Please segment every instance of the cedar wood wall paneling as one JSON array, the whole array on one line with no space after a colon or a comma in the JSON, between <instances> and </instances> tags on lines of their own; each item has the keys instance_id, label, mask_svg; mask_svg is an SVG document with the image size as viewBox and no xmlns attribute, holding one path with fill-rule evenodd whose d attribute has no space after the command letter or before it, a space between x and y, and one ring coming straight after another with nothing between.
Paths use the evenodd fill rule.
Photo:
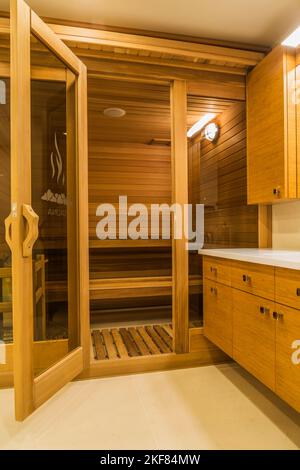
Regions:
<instances>
[{"instance_id":1,"label":"cedar wood wall paneling","mask_svg":"<svg viewBox=\"0 0 300 470\"><path fill-rule=\"evenodd\" d=\"M227 110L217 116L215 120L220 125L220 133L219 138L215 144L208 141L198 136L189 144L189 202L205 204L204 219L204 248L219 248L258 247L258 209L257 205L247 206L246 147L246 118L245 103L241 102L233 105ZM190 295L190 320L202 318L202 298L198 295ZM202 264L198 253L189 253L189 274L202 274Z\"/></svg>"},{"instance_id":2,"label":"cedar wood wall paneling","mask_svg":"<svg viewBox=\"0 0 300 470\"><path fill-rule=\"evenodd\" d=\"M100 218L96 214L97 206L102 203L117 203L120 195L128 195L128 205L135 203L142 203L148 206L152 203L171 203L171 162L170 147L162 146L152 146L144 144L103 142L92 139L89 143L89 231L90 241L96 243L98 248L90 249L90 278L102 278L171 275L171 244L167 248L164 241L158 241L156 247L150 248L151 240L146 242L147 247L139 247L139 239L135 243L136 247L131 247L131 240L124 240L121 248L115 248L115 240L105 241L105 249L100 247L104 245L96 236L96 226ZM118 234L118 215L117 217L117 236ZM149 236L150 234L150 219L149 221Z\"/></svg>"},{"instance_id":3,"label":"cedar wood wall paneling","mask_svg":"<svg viewBox=\"0 0 300 470\"><path fill-rule=\"evenodd\" d=\"M220 135L216 144L211 143L204 139L195 138L189 145L189 157L191 178L190 183L190 197L194 202L205 203L205 248L258 247L258 209L256 205L247 206L246 150L246 118L245 103L241 102L234 105L226 111L218 116L216 120L220 127Z\"/></svg>"}]
</instances>

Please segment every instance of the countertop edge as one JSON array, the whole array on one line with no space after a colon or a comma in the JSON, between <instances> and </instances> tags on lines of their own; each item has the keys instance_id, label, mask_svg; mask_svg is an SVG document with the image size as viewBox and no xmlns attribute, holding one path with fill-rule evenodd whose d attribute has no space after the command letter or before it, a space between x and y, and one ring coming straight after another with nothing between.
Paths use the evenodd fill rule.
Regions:
<instances>
[{"instance_id":1,"label":"countertop edge","mask_svg":"<svg viewBox=\"0 0 300 470\"><path fill-rule=\"evenodd\" d=\"M197 252L201 255L233 260L258 264L283 268L287 269L300 270L300 262L295 260L295 262L282 259L275 258L263 258L260 256L253 254L234 253L230 252L226 253L225 250L211 249L202 249Z\"/></svg>"}]
</instances>

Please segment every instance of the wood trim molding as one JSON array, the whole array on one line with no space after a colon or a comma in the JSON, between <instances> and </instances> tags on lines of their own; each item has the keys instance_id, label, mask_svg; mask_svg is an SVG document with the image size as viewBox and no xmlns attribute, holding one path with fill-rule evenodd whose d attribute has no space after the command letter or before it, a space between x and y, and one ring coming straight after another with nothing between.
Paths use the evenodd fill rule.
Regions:
<instances>
[{"instance_id":1,"label":"wood trim molding","mask_svg":"<svg viewBox=\"0 0 300 470\"><path fill-rule=\"evenodd\" d=\"M15 411L16 419L21 421L33 412L34 408L32 383L33 379L33 291L32 261L31 257L24 258L22 249L23 241L25 237L25 228L21 210L24 203L31 204L31 135L30 114L31 110L30 89L30 8L21 0L11 0L11 114L11 200L15 204L17 213L12 222L12 273L14 281L13 296L14 368L15 400Z\"/></svg>"},{"instance_id":2,"label":"wood trim molding","mask_svg":"<svg viewBox=\"0 0 300 470\"><path fill-rule=\"evenodd\" d=\"M77 82L77 94L78 98L77 107L78 118L77 116L78 136L78 166L77 170L78 180L78 195L79 231L78 235L80 242L78 246L79 274L79 298L80 320L81 342L83 349L83 364L84 368L90 367L90 343L91 339L90 332L89 283L89 216L88 212L89 208L88 199L88 134L87 111L87 70L85 65L81 62L80 67L80 73Z\"/></svg>"},{"instance_id":3,"label":"wood trim molding","mask_svg":"<svg viewBox=\"0 0 300 470\"><path fill-rule=\"evenodd\" d=\"M209 41L205 40L201 43L199 38L195 41L186 37L178 39L170 37L160 37L155 33L153 37L149 34L144 35L134 32L124 32L114 31L92 25L78 26L71 25L67 20L65 24L61 21L56 24L48 19L48 26L40 20L44 26L55 32L60 39L67 42L76 52L75 56L85 57L90 59L97 58L103 60L112 60L124 63L138 63L153 66L161 66L186 70L205 71L224 73L235 75L246 75L249 67L257 65L265 55L266 49L256 48L251 46L247 49L246 45L229 44L218 41ZM167 58L148 57L149 54L133 55L107 51L94 51L87 47L90 44L114 47L124 50L132 49L137 51L156 52L176 56L176 60L171 60ZM9 33L9 18L0 18L0 33ZM39 24L36 24L36 32L37 36ZM33 17L33 25L38 17ZM184 60L187 58L194 59L189 61ZM210 59L214 63L207 63Z\"/></svg>"},{"instance_id":4,"label":"wood trim molding","mask_svg":"<svg viewBox=\"0 0 300 470\"><path fill-rule=\"evenodd\" d=\"M106 45L116 47L124 47L128 49L133 49L167 53L189 57L194 57L200 59L221 61L249 66L255 66L264 57L263 53L259 52L213 45L201 44L191 42L177 41L166 39L107 31L53 24L50 24L51 29L58 34L61 39L73 42Z\"/></svg>"},{"instance_id":5,"label":"wood trim molding","mask_svg":"<svg viewBox=\"0 0 300 470\"><path fill-rule=\"evenodd\" d=\"M66 80L66 74L64 70L60 69L52 68L48 67L32 66L31 69L31 79L34 80L56 81L65 82ZM10 63L0 62L0 77L9 78L11 77L10 68Z\"/></svg>"},{"instance_id":6,"label":"wood trim molding","mask_svg":"<svg viewBox=\"0 0 300 470\"><path fill-rule=\"evenodd\" d=\"M31 17L31 32L57 56L76 74L78 75L80 71L80 61L76 55L65 45L61 39L54 34L50 27L39 18L33 10L30 11Z\"/></svg>"},{"instance_id":7,"label":"wood trim molding","mask_svg":"<svg viewBox=\"0 0 300 470\"><path fill-rule=\"evenodd\" d=\"M196 367L203 365L208 365L224 363L230 360L227 355L211 343L202 334L197 346L193 351L182 354L162 354L147 356L131 357L127 359L112 359L92 362L90 368L86 370L74 380L82 380L86 379L116 376L141 373L168 370L183 368Z\"/></svg>"}]
</instances>

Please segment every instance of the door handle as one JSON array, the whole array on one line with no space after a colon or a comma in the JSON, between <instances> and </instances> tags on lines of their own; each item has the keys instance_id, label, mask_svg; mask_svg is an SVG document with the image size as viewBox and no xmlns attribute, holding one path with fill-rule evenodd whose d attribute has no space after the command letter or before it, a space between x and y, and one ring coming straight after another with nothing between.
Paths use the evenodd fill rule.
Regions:
<instances>
[{"instance_id":1,"label":"door handle","mask_svg":"<svg viewBox=\"0 0 300 470\"><path fill-rule=\"evenodd\" d=\"M28 226L28 232L26 237L23 243L23 257L30 257L32 254L32 248L38 237L38 227L39 217L34 211L31 206L27 204L23 204L22 209L22 213L27 222Z\"/></svg>"},{"instance_id":2,"label":"door handle","mask_svg":"<svg viewBox=\"0 0 300 470\"><path fill-rule=\"evenodd\" d=\"M11 234L12 218L13 220L12 212L5 220L4 225L5 223L5 238L6 242L10 249L11 251L12 249L12 239Z\"/></svg>"}]
</instances>

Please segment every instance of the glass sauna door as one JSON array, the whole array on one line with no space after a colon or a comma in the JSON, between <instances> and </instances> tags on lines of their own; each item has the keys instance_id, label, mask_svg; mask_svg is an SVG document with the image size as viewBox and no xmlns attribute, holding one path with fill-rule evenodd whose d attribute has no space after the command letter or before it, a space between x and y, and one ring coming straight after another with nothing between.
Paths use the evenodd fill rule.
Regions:
<instances>
[{"instance_id":1,"label":"glass sauna door","mask_svg":"<svg viewBox=\"0 0 300 470\"><path fill-rule=\"evenodd\" d=\"M27 5L23 0L11 0L11 75L12 177L12 205L7 230L12 252L13 280L14 375L15 391L16 419L22 420L82 371L89 356L89 334L85 323L88 316L88 225L85 216L87 211L86 130L86 68L71 51Z\"/></svg>"}]
</instances>

